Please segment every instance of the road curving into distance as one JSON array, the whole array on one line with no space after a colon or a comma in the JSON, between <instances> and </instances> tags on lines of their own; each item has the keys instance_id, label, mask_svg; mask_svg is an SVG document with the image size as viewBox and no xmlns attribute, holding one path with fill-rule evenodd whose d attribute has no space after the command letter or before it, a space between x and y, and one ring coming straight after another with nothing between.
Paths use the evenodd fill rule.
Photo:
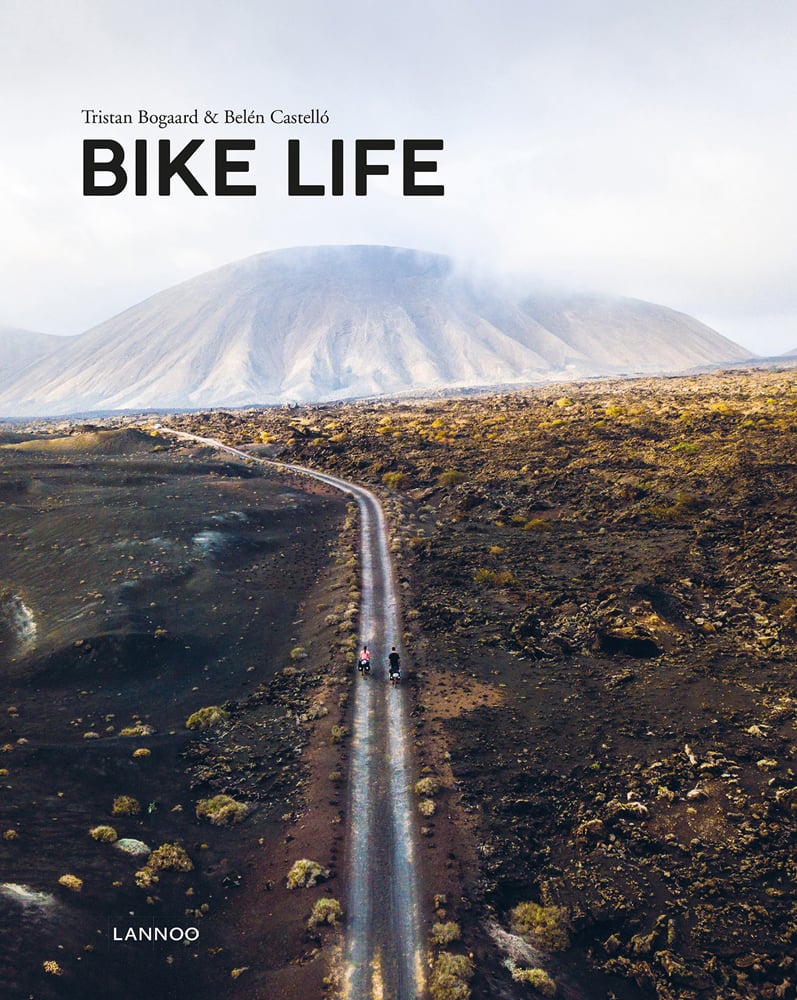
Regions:
<instances>
[{"instance_id":1,"label":"road curving into distance","mask_svg":"<svg viewBox=\"0 0 797 1000\"><path fill-rule=\"evenodd\" d=\"M356 677L351 741L350 794L346 859L348 888L343 996L348 1000L415 1000L424 994L425 979L416 858L417 847L411 795L411 753L406 701L400 688L394 689L387 681L387 652L395 644L403 656L397 599L383 511L377 497L366 489L333 476L295 465L259 458L218 441L157 425L158 431L211 447L245 460L317 479L355 498L360 510L361 579L360 639L372 652L372 669L370 678Z\"/></svg>"}]
</instances>

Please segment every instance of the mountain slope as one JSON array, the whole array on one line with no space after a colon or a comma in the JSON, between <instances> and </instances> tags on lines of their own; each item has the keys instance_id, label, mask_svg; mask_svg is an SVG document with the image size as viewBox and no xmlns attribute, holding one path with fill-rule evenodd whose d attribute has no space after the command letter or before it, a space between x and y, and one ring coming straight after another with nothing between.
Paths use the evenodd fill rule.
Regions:
<instances>
[{"instance_id":1,"label":"mountain slope","mask_svg":"<svg viewBox=\"0 0 797 1000\"><path fill-rule=\"evenodd\" d=\"M28 365L52 352L65 343L64 338L56 336L13 327L0 326L0 385L21 371Z\"/></svg>"},{"instance_id":2,"label":"mountain slope","mask_svg":"<svg viewBox=\"0 0 797 1000\"><path fill-rule=\"evenodd\" d=\"M162 408L328 400L428 388L475 386L635 370L654 372L741 360L749 354L689 317L648 303L610 299L521 300L457 275L448 257L389 247L353 246L296 248L257 255L210 272L161 292L76 338L54 358L41 360L0 394L0 412L18 415L98 409Z\"/></svg>"}]
</instances>

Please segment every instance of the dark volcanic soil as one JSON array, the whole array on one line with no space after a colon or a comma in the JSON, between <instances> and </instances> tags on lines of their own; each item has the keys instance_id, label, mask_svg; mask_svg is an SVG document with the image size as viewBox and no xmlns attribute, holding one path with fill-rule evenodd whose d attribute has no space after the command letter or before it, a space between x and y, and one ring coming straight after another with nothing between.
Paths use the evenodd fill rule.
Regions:
<instances>
[{"instance_id":1,"label":"dark volcanic soil","mask_svg":"<svg viewBox=\"0 0 797 1000\"><path fill-rule=\"evenodd\" d=\"M2 819L0 823L0 993L4 997L67 998L317 996L327 962L311 961L320 939L309 939L304 930L312 901L335 885L288 893L284 879L293 861L307 853L334 870L341 834L336 787L327 776L339 766L339 748L330 742L328 729L340 720L339 689L329 681L341 665L342 626L336 636L325 620L349 600L347 573L334 566L346 511L344 499L320 486L297 485L239 462L226 462L211 451L172 445L141 432L88 429L25 443L26 433L6 434L0 452L0 671ZM134 876L146 863L88 833L104 824L153 848L177 843L188 855L192 870L164 869L144 888ZM243 823L223 827L195 817L197 801L225 792L249 809ZM179 937L196 927L199 940L150 943L114 940L141 926L165 929ZM188 731L186 721L197 709L224 705L229 719L211 729ZM114 801L124 795L138 800L138 814L113 815ZM79 892L58 882L66 874L83 882Z\"/></svg>"},{"instance_id":2,"label":"dark volcanic soil","mask_svg":"<svg viewBox=\"0 0 797 1000\"><path fill-rule=\"evenodd\" d=\"M522 997L534 991L509 973L534 966L547 969L563 997L704 1000L797 997L795 859L795 648L797 613L795 474L797 470L797 383L792 372L746 372L688 378L568 385L521 393L429 402L364 404L184 417L183 426L239 444L266 440L277 455L381 488L390 515L413 669L418 760L443 784L424 832L428 919L458 920L475 963L474 997ZM521 927L512 909L524 901L542 905L537 922ZM564 926L566 936L545 932L544 920Z\"/></svg>"}]
</instances>

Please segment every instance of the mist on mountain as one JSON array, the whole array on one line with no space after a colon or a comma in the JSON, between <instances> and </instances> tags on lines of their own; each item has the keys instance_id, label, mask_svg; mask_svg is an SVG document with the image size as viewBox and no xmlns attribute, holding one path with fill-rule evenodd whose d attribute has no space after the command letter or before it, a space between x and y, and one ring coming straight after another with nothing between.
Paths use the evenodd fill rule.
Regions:
<instances>
[{"instance_id":1,"label":"mist on mountain","mask_svg":"<svg viewBox=\"0 0 797 1000\"><path fill-rule=\"evenodd\" d=\"M63 338L56 351L34 362L0 388L0 413L10 416L60 414L79 411L224 406L327 401L420 391L521 384L626 373L663 373L743 361L750 353L686 314L640 300L589 295L534 294L531 280L524 292L460 273L448 257L409 249L379 246L318 246L267 252L230 264L164 290L77 337Z\"/></svg>"}]
</instances>

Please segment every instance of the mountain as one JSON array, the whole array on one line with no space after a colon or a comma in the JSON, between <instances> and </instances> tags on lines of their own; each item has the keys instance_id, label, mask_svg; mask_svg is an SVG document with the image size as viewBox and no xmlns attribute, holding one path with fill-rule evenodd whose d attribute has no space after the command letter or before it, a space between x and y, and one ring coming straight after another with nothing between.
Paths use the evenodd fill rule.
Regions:
<instances>
[{"instance_id":1,"label":"mountain","mask_svg":"<svg viewBox=\"0 0 797 1000\"><path fill-rule=\"evenodd\" d=\"M52 352L65 343L64 338L52 335L12 327L0 326L0 384L6 382L31 363Z\"/></svg>"},{"instance_id":2,"label":"mountain","mask_svg":"<svg viewBox=\"0 0 797 1000\"><path fill-rule=\"evenodd\" d=\"M691 317L638 300L572 296L563 298L520 296L459 274L449 258L412 250L378 246L302 247L263 253L204 274L163 291L74 339L53 357L40 360L0 393L0 412L9 415L52 414L91 410L225 406L332 400L425 389L495 385L635 371L653 373L733 362L751 355Z\"/></svg>"}]
</instances>

